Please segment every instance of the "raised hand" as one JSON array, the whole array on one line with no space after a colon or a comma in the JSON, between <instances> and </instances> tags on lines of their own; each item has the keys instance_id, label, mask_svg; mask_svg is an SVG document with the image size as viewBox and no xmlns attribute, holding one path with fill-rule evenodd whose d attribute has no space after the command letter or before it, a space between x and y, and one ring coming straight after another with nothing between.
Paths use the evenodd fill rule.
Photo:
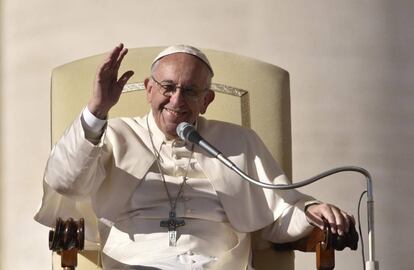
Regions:
<instances>
[{"instance_id":1,"label":"raised hand","mask_svg":"<svg viewBox=\"0 0 414 270\"><path fill-rule=\"evenodd\" d=\"M109 55L98 69L95 79L92 95L87 105L90 112L100 119L106 119L109 111L118 101L122 92L123 87L134 73L131 69L118 78L118 73L121 62L128 51L122 43L114 48Z\"/></svg>"}]
</instances>

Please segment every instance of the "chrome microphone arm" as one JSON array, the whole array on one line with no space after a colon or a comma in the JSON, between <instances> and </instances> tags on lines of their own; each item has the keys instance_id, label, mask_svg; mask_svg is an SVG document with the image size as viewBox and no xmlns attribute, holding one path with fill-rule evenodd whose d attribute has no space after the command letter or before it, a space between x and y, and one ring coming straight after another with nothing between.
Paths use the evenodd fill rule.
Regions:
<instances>
[{"instance_id":1,"label":"chrome microphone arm","mask_svg":"<svg viewBox=\"0 0 414 270\"><path fill-rule=\"evenodd\" d=\"M219 160L225 165L238 174L244 179L253 184L267 189L286 190L293 189L305 186L331 175L339 173L348 171L361 173L366 177L367 193L367 207L368 229L368 244L369 256L366 262L366 270L379 270L379 263L375 259L375 245L374 222L374 203L373 196L372 179L370 173L365 169L360 167L352 166L346 166L334 168L307 179L290 184L273 184L263 183L257 180L252 178L246 174L241 170L232 162L227 158L220 153L218 153L215 157Z\"/></svg>"}]
</instances>

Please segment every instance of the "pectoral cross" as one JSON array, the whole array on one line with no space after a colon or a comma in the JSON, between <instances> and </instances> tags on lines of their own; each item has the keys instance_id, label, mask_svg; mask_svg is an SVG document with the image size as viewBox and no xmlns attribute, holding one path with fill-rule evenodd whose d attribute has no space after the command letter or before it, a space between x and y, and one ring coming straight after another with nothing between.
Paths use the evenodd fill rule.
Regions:
<instances>
[{"instance_id":1,"label":"pectoral cross","mask_svg":"<svg viewBox=\"0 0 414 270\"><path fill-rule=\"evenodd\" d=\"M176 246L177 238L177 232L176 228L179 227L186 225L184 219L177 219L176 217L176 213L173 211L172 210L169 214L169 218L165 220L161 220L160 225L160 227L166 227L168 228L169 242L169 246Z\"/></svg>"}]
</instances>

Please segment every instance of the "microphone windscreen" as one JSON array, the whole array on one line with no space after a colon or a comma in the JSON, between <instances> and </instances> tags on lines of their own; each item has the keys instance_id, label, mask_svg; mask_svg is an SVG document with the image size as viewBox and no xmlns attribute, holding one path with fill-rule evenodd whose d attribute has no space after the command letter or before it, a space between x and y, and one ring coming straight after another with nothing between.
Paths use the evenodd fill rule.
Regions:
<instances>
[{"instance_id":1,"label":"microphone windscreen","mask_svg":"<svg viewBox=\"0 0 414 270\"><path fill-rule=\"evenodd\" d=\"M177 135L183 140L188 140L188 137L191 132L196 130L195 129L194 126L186 122L182 122L177 126L176 131Z\"/></svg>"},{"instance_id":2,"label":"microphone windscreen","mask_svg":"<svg viewBox=\"0 0 414 270\"><path fill-rule=\"evenodd\" d=\"M183 122L179 124L176 129L177 134L181 139L189 142L194 143L198 145L203 138L199 134L194 126L186 122Z\"/></svg>"}]
</instances>

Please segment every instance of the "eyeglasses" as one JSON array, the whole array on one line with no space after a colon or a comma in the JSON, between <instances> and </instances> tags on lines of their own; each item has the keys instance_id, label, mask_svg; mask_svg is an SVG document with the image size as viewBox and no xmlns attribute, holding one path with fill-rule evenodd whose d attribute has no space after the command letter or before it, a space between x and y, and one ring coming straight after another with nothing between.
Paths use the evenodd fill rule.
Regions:
<instances>
[{"instance_id":1,"label":"eyeglasses","mask_svg":"<svg viewBox=\"0 0 414 270\"><path fill-rule=\"evenodd\" d=\"M173 96L176 92L178 88L181 90L181 93L184 98L189 101L195 101L199 99L201 93L207 89L202 89L202 90L194 88L189 87L179 86L175 83L162 83L158 81L152 76L151 75L152 80L159 86L159 92L164 96L169 97Z\"/></svg>"}]
</instances>

